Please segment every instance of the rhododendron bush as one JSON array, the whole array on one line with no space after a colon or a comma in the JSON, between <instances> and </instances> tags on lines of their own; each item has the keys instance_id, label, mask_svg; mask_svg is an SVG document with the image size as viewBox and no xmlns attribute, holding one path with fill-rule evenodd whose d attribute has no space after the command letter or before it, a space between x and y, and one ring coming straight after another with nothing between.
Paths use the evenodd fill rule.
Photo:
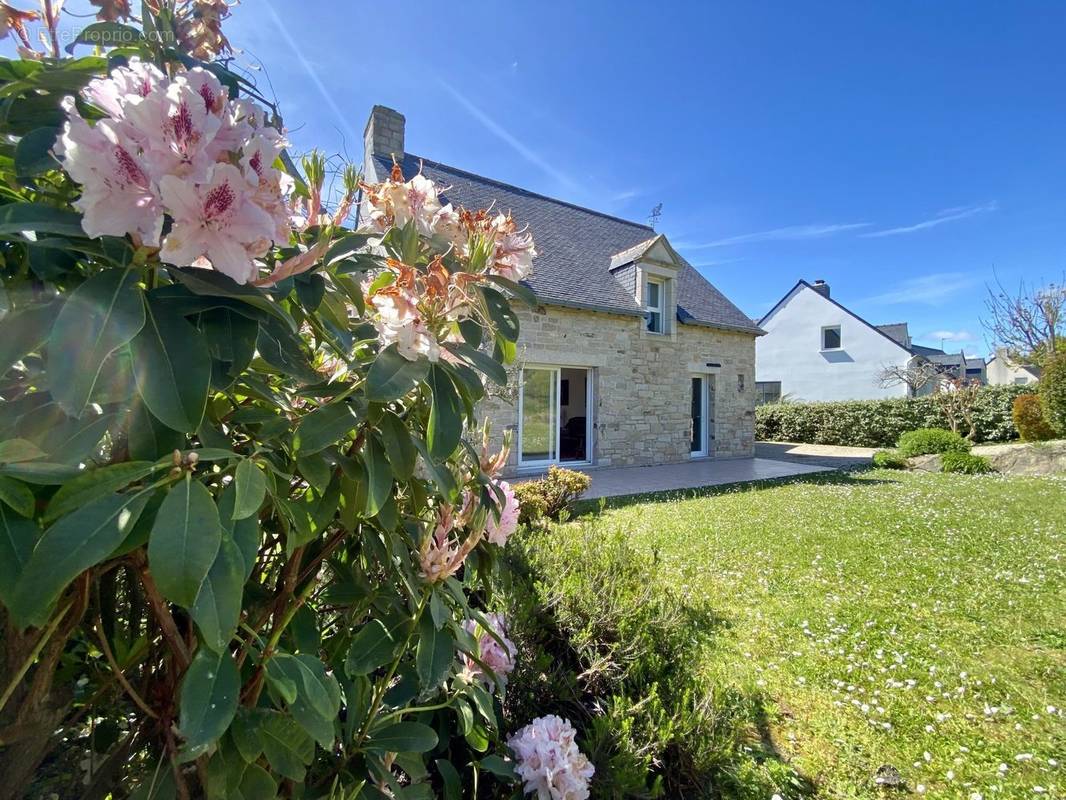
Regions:
<instances>
[{"instance_id":1,"label":"rhododendron bush","mask_svg":"<svg viewBox=\"0 0 1066 800\"><path fill-rule=\"evenodd\" d=\"M17 35L23 59L0 61L3 193L0 206L0 573L0 799L54 791L60 797L210 798L503 796L528 791L550 798L585 798L591 770L562 720L504 720L502 699L517 653L495 604L493 578L499 554L518 525L519 501L500 475L507 453L490 451L474 412L488 382L505 383L519 329L511 300L532 298L520 284L536 256L532 234L504 212L453 207L422 175L367 186L352 167L332 168L316 153L293 163L278 112L244 79L210 58L229 48L220 27L227 3L154 1L132 11L126 2L95 2L101 15L70 48L122 43L67 58L55 42L59 3L47 3L39 16L0 3L0 33ZM354 231L350 219L363 202L368 228ZM43 51L27 32L29 23L44 25Z\"/></svg>"}]
</instances>

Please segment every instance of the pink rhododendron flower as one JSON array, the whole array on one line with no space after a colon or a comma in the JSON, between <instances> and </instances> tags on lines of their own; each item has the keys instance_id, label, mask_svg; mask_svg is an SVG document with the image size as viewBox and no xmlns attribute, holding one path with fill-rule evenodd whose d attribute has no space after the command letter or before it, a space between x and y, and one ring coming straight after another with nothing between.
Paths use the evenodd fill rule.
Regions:
<instances>
[{"instance_id":1,"label":"pink rhododendron flower","mask_svg":"<svg viewBox=\"0 0 1066 800\"><path fill-rule=\"evenodd\" d=\"M72 97L63 103L68 119L55 151L69 174L83 189L75 205L83 214L83 227L89 236L132 234L139 243L161 247L160 258L172 264L216 269L243 284L258 274L256 259L266 254L272 242L287 243L291 231L287 198L293 186L292 179L274 165L286 143L280 131L266 124L265 111L245 100L230 100L227 91L211 72L196 67L169 78L154 66L135 58L106 77L90 81L82 96L107 115L93 126L80 117ZM169 233L160 239L165 214L174 220Z\"/></svg>"},{"instance_id":2,"label":"pink rhododendron flower","mask_svg":"<svg viewBox=\"0 0 1066 800\"><path fill-rule=\"evenodd\" d=\"M478 658L495 676L486 673L480 664L468 655L463 655L464 670L471 677L479 680L492 688L497 681L502 685L506 685L507 676L514 670L518 647L507 637L507 628L504 616L498 613L491 613L484 616L492 631L485 628L476 620L470 619L464 622L464 629L477 639L478 647Z\"/></svg>"},{"instance_id":3,"label":"pink rhododendron flower","mask_svg":"<svg viewBox=\"0 0 1066 800\"><path fill-rule=\"evenodd\" d=\"M574 742L576 733L570 722L554 715L536 718L507 741L515 756L515 771L523 782L525 794L536 794L538 800L586 800L589 796L588 784L596 770Z\"/></svg>"},{"instance_id":4,"label":"pink rhododendron flower","mask_svg":"<svg viewBox=\"0 0 1066 800\"><path fill-rule=\"evenodd\" d=\"M486 537L488 541L501 547L505 546L508 539L515 531L518 526L520 505L510 484L506 481L500 480L495 485L504 494L504 502L494 511L490 512L486 520Z\"/></svg>"},{"instance_id":5,"label":"pink rhododendron flower","mask_svg":"<svg viewBox=\"0 0 1066 800\"><path fill-rule=\"evenodd\" d=\"M518 230L515 222L510 216L500 214L493 221L496 245L493 265L490 269L503 277L515 281L519 281L526 277L531 270L533 259L537 254L534 248L532 236L527 230Z\"/></svg>"},{"instance_id":6,"label":"pink rhododendron flower","mask_svg":"<svg viewBox=\"0 0 1066 800\"><path fill-rule=\"evenodd\" d=\"M265 211L251 201L252 189L237 168L229 164L215 164L204 184L194 184L173 175L166 175L161 182L162 199L174 217L174 223L160 253L160 258L173 264L194 264L206 260L215 269L243 284L256 276L257 268L247 249L247 245L264 241L268 243L274 232L273 221Z\"/></svg>"},{"instance_id":7,"label":"pink rhododendron flower","mask_svg":"<svg viewBox=\"0 0 1066 800\"><path fill-rule=\"evenodd\" d=\"M156 188L139 157L135 143L123 138L118 127L109 120L103 120L92 128L74 112L74 98L65 98L63 106L70 116L56 144L56 154L63 159L72 178L84 186L83 194L73 204L83 215L83 229L91 236L122 236L130 232L150 246L158 246L163 222L163 209L158 197Z\"/></svg>"}]
</instances>

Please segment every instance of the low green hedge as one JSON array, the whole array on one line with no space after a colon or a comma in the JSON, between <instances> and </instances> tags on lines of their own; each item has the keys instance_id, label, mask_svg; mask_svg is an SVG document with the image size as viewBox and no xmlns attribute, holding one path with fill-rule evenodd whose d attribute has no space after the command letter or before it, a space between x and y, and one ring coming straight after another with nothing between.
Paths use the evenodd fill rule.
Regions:
<instances>
[{"instance_id":1,"label":"low green hedge","mask_svg":"<svg viewBox=\"0 0 1066 800\"><path fill-rule=\"evenodd\" d=\"M957 452L946 452L941 457L941 467L943 472L973 475L989 473L995 471L988 459L976 454Z\"/></svg>"},{"instance_id":2,"label":"low green hedge","mask_svg":"<svg viewBox=\"0 0 1066 800\"><path fill-rule=\"evenodd\" d=\"M971 447L971 443L958 434L945 429L933 428L924 428L902 434L898 443L898 452L900 456L907 458L930 454L955 453L968 453Z\"/></svg>"},{"instance_id":3,"label":"low green hedge","mask_svg":"<svg viewBox=\"0 0 1066 800\"><path fill-rule=\"evenodd\" d=\"M903 433L921 428L942 428L948 425L929 396L921 398L830 402L770 404L756 407L755 436L759 441L783 441L848 446L893 447ZM986 386L980 390L976 404L977 442L998 442L1016 439L1019 435L1012 419L1013 399L1023 394L1034 394L1034 386Z\"/></svg>"}]
</instances>

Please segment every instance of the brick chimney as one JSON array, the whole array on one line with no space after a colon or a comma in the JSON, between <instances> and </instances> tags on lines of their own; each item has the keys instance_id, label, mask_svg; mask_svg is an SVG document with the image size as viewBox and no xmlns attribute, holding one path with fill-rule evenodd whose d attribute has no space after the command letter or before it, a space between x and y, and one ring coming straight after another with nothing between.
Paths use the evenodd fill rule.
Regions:
<instances>
[{"instance_id":1,"label":"brick chimney","mask_svg":"<svg viewBox=\"0 0 1066 800\"><path fill-rule=\"evenodd\" d=\"M405 119L399 112L381 105L375 105L372 110L364 132L365 163L370 164L372 156L381 157L391 161L394 157L398 162L403 162Z\"/></svg>"},{"instance_id":2,"label":"brick chimney","mask_svg":"<svg viewBox=\"0 0 1066 800\"><path fill-rule=\"evenodd\" d=\"M830 286L823 279L817 279L813 284L811 288L827 299L830 299Z\"/></svg>"}]
</instances>

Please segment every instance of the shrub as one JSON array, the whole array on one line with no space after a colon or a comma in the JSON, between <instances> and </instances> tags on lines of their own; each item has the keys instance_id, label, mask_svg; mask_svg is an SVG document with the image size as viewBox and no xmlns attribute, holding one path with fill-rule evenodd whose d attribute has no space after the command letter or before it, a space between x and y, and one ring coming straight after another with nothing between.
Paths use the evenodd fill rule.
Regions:
<instances>
[{"instance_id":1,"label":"shrub","mask_svg":"<svg viewBox=\"0 0 1066 800\"><path fill-rule=\"evenodd\" d=\"M1044 363L1040 381L1040 395L1044 417L1053 430L1059 435L1066 436L1066 352L1060 351Z\"/></svg>"},{"instance_id":2,"label":"shrub","mask_svg":"<svg viewBox=\"0 0 1066 800\"><path fill-rule=\"evenodd\" d=\"M1045 417L1041 397L1037 395L1021 395L1014 400L1012 414L1014 425L1018 429L1021 439L1028 442L1049 440L1056 437L1056 433Z\"/></svg>"},{"instance_id":3,"label":"shrub","mask_svg":"<svg viewBox=\"0 0 1066 800\"><path fill-rule=\"evenodd\" d=\"M949 423L929 395L920 398L801 403L769 404L755 408L756 439L835 445L892 448L902 433L920 428L949 427ZM1012 419L1012 403L1016 396L1033 393L1033 386L983 386L977 393L973 409L973 420L976 430L975 442L1000 442L1015 439L1018 435Z\"/></svg>"},{"instance_id":4,"label":"shrub","mask_svg":"<svg viewBox=\"0 0 1066 800\"><path fill-rule=\"evenodd\" d=\"M898 451L900 456L907 458L923 455L948 453L953 452L968 453L972 444L958 434L947 430L935 428L924 428L902 434L898 443Z\"/></svg>"},{"instance_id":5,"label":"shrub","mask_svg":"<svg viewBox=\"0 0 1066 800\"><path fill-rule=\"evenodd\" d=\"M520 502L520 522L524 524L532 524L544 519L558 520L563 512L591 486L591 478L583 473L551 465L544 477L514 485L515 496Z\"/></svg>"},{"instance_id":6,"label":"shrub","mask_svg":"<svg viewBox=\"0 0 1066 800\"><path fill-rule=\"evenodd\" d=\"M875 467L887 469L907 469L907 460L894 450L881 450L873 453L872 462Z\"/></svg>"},{"instance_id":7,"label":"shrub","mask_svg":"<svg viewBox=\"0 0 1066 800\"><path fill-rule=\"evenodd\" d=\"M740 779L737 766L749 762L752 698L703 683L698 667L701 653L717 625L709 608L692 607L693 598L666 591L658 559L634 547L623 532L606 533L586 522L519 533L505 555L515 575L507 596L512 636L520 652L507 689L506 716L524 719L533 713L554 713L571 718L579 730L579 743L596 765L591 798L770 797L773 766L754 762Z\"/></svg>"},{"instance_id":8,"label":"shrub","mask_svg":"<svg viewBox=\"0 0 1066 800\"><path fill-rule=\"evenodd\" d=\"M989 461L982 456L961 452L946 452L941 457L941 468L944 473L955 473L972 475L989 473L994 471Z\"/></svg>"},{"instance_id":9,"label":"shrub","mask_svg":"<svg viewBox=\"0 0 1066 800\"><path fill-rule=\"evenodd\" d=\"M307 154L298 175L277 120L248 79L193 57L184 35L215 28L199 20L202 2L140 5L145 35L120 25L127 45L102 55L63 59L58 10L40 25L52 52L18 61L2 58L0 269L0 409L0 638L2 642L0 797L274 798L467 796L514 790L498 709L503 681L470 677L472 663L511 667L497 645L472 635L481 604L496 594L499 553L516 520L497 472L503 460L462 440L485 390L479 372L498 377L514 354L519 328L509 297L528 293L519 283L533 254L533 236L511 218L473 209L459 220L424 176L367 185L350 164L328 179L324 155ZM56 761L73 765L75 786L41 787ZM354 232L347 222L359 197L375 208L368 227ZM93 24L72 43L117 44ZM130 3L99 3L109 15L128 16ZM0 3L5 35L14 9Z\"/></svg>"}]
</instances>

